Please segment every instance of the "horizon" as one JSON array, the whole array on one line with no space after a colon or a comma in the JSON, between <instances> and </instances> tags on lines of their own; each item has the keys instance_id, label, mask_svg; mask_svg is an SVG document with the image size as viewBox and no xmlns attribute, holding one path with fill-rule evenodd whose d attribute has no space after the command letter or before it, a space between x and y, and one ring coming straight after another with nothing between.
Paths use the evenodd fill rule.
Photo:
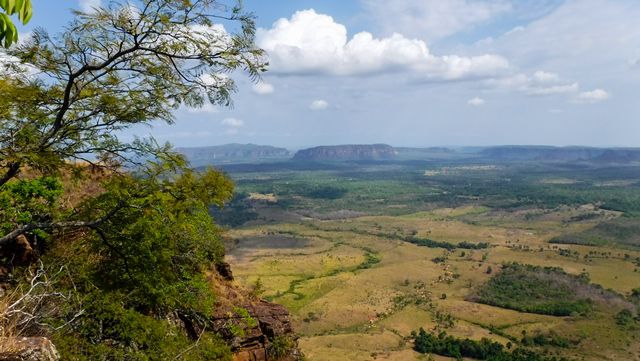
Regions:
<instances>
[{"instance_id":1,"label":"horizon","mask_svg":"<svg viewBox=\"0 0 640 361\"><path fill-rule=\"evenodd\" d=\"M635 95L640 75L640 31L635 19L640 18L640 3L635 1L573 0L552 0L541 2L521 2L506 0L458 0L443 4L437 1L414 3L406 0L303 1L284 0L270 3L250 0L244 2L245 9L257 15L257 45L267 50L271 65L259 84L254 84L241 74L232 74L238 86L233 109L208 106L198 109L180 109L175 112L176 124L133 128L123 133L123 140L150 135L163 142L168 141L177 147L237 142L269 144L288 147L304 147L310 144L391 143L404 146L462 144L477 146L500 144L584 145L626 147L639 146L640 124L633 115L640 113L640 103ZM88 10L107 1L73 0L65 6L42 0L34 0L34 17L29 25L19 29L25 33L40 26L56 34L71 17L71 8Z\"/></svg>"},{"instance_id":2,"label":"horizon","mask_svg":"<svg viewBox=\"0 0 640 361\"><path fill-rule=\"evenodd\" d=\"M219 147L235 145L256 146L264 146L278 148L283 148L289 150L298 150L317 147L336 146L371 145L387 145L396 148L413 148L418 149L441 148L449 149L453 150L463 148L483 148L506 147L536 147L559 148L582 148L605 149L640 149L640 146L597 145L583 145L579 144L559 145L533 144L499 144L477 145L466 145L462 144L454 145L397 145L389 143L350 143L322 144L295 146L281 146L272 144L242 143L235 142L231 143L225 143L196 146L175 146L176 149L189 149L213 147Z\"/></svg>"}]
</instances>

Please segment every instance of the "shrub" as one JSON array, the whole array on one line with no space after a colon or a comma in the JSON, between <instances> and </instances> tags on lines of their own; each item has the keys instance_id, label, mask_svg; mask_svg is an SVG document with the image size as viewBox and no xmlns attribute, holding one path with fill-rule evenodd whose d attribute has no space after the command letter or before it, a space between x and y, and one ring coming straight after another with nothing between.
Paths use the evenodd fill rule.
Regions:
<instances>
[{"instance_id":1,"label":"shrub","mask_svg":"<svg viewBox=\"0 0 640 361\"><path fill-rule=\"evenodd\" d=\"M494 276L477 290L469 299L478 302L500 307L526 312L545 314L557 316L568 316L574 314L583 314L592 309L592 303L590 299L577 296L577 289L595 292L601 292L592 288L583 277L570 275L558 268L545 268L514 263L503 265L502 271Z\"/></svg>"}]
</instances>

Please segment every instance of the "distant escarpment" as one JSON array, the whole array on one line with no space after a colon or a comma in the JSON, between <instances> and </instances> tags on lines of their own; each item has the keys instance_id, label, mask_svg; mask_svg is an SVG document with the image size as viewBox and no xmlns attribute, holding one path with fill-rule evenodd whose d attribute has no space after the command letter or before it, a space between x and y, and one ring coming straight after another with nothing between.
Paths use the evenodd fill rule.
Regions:
<instances>
[{"instance_id":1,"label":"distant escarpment","mask_svg":"<svg viewBox=\"0 0 640 361\"><path fill-rule=\"evenodd\" d=\"M349 145L321 146L300 150L294 155L293 159L299 161L332 161L355 160L372 160L391 159L396 157L397 153L394 148L389 145L383 144L374 144L370 145Z\"/></svg>"},{"instance_id":2,"label":"distant escarpment","mask_svg":"<svg viewBox=\"0 0 640 361\"><path fill-rule=\"evenodd\" d=\"M201 166L211 164L220 164L232 162L244 162L275 159L286 159L290 157L290 153L287 149L264 145L246 144L240 144L235 143L223 145L202 147L187 147L179 148L176 150L186 156L193 166Z\"/></svg>"},{"instance_id":3,"label":"distant escarpment","mask_svg":"<svg viewBox=\"0 0 640 361\"><path fill-rule=\"evenodd\" d=\"M570 147L538 146L500 146L486 148L481 151L480 155L494 160L523 161L531 160L536 161L584 161L607 162L619 162L623 163L640 161L640 149L636 148L602 148L574 146Z\"/></svg>"}]
</instances>

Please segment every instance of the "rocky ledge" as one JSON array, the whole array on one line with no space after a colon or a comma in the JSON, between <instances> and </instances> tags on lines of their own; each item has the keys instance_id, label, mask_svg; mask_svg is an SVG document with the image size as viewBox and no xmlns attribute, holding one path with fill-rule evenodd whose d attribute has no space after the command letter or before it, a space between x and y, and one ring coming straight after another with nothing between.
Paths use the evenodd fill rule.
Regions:
<instances>
[{"instance_id":1,"label":"rocky ledge","mask_svg":"<svg viewBox=\"0 0 640 361\"><path fill-rule=\"evenodd\" d=\"M213 331L221 335L226 342L230 345L234 354L233 361L297 361L302 359L302 355L298 348L298 338L292 327L289 311L283 306L260 299L250 295L247 291L238 287L233 281L233 277L229 264L223 263L216 266L216 273L211 281L216 287L219 304L212 318Z\"/></svg>"},{"instance_id":2,"label":"rocky ledge","mask_svg":"<svg viewBox=\"0 0 640 361\"><path fill-rule=\"evenodd\" d=\"M43 337L25 337L21 338L7 337L5 338L0 338L0 361L59 361L59 356L54 344L48 339Z\"/></svg>"}]
</instances>

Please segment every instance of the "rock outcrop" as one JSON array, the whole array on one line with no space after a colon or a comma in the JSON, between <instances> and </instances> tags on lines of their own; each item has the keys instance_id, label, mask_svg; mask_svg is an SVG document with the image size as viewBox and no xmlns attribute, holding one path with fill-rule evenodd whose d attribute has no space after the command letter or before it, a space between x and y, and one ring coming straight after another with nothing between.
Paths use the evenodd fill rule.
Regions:
<instances>
[{"instance_id":1,"label":"rock outcrop","mask_svg":"<svg viewBox=\"0 0 640 361\"><path fill-rule=\"evenodd\" d=\"M322 146L300 150L294 155L293 159L299 161L333 161L356 160L371 160L392 159L398 154L393 147L385 144L372 144L370 145L348 145Z\"/></svg>"},{"instance_id":2,"label":"rock outcrop","mask_svg":"<svg viewBox=\"0 0 640 361\"><path fill-rule=\"evenodd\" d=\"M212 321L214 329L230 344L234 354L233 361L269 361L273 360L286 361L295 361L300 359L300 353L297 348L297 339L292 329L289 312L282 306L261 300L256 303L242 305L226 312L222 310L216 313ZM239 309L244 311L238 313Z\"/></svg>"},{"instance_id":3,"label":"rock outcrop","mask_svg":"<svg viewBox=\"0 0 640 361\"><path fill-rule=\"evenodd\" d=\"M238 287L233 281L230 267L226 262L216 265L216 273L211 275L210 283L214 285L218 303L214 314L211 319L212 331L219 334L231 347L234 354L233 361L297 361L302 359L297 342L298 338L293 329L288 310L283 306L260 299L253 295L248 290ZM195 329L189 332L197 334L199 330Z\"/></svg>"},{"instance_id":4,"label":"rock outcrop","mask_svg":"<svg viewBox=\"0 0 640 361\"><path fill-rule=\"evenodd\" d=\"M60 359L59 355L54 345L49 339L42 337L34 337L12 338L6 337L8 338L0 338L0 361L59 361Z\"/></svg>"}]
</instances>

